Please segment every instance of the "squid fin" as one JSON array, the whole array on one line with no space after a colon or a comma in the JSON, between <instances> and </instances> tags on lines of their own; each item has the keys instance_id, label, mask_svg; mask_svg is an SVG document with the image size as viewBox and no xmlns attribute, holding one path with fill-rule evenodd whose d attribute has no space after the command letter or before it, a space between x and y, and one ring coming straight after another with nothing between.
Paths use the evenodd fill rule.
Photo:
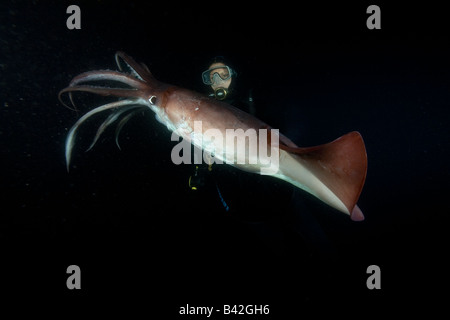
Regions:
<instances>
[{"instance_id":1,"label":"squid fin","mask_svg":"<svg viewBox=\"0 0 450 320\"><path fill-rule=\"evenodd\" d=\"M329 143L313 147L305 148L293 147L280 144L280 172L279 177L312 194L324 202L340 211L350 215L351 219L357 221L364 220L364 215L357 205L357 202L362 190L365 181L367 169L367 158L365 146L361 135L355 131L347 134Z\"/></svg>"}]
</instances>

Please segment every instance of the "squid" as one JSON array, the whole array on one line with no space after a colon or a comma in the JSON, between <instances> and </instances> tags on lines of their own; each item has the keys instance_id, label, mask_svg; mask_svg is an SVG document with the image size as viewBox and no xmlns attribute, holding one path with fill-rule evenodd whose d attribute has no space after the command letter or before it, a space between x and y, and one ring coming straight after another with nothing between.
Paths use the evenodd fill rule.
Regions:
<instances>
[{"instance_id":1,"label":"squid","mask_svg":"<svg viewBox=\"0 0 450 320\"><path fill-rule=\"evenodd\" d=\"M106 128L117 122L116 143L120 149L118 135L125 124L136 112L149 109L154 112L157 119L171 131L199 149L214 155L217 160L225 160L225 164L231 165L239 169L259 174L266 174L285 181L311 194L321 201L347 215L354 221L364 220L364 216L357 204L365 182L367 170L367 156L364 142L360 133L356 131L348 133L329 143L311 147L299 147L288 138L262 121L247 113L226 103L187 89L161 82L156 79L145 64L140 64L122 51L115 54L118 71L105 70L89 71L76 76L67 87L60 91L58 97L62 104L69 108L76 110L73 96L74 92L86 92L104 96L117 97L117 100L94 108L79 118L68 132L65 144L65 157L67 170L69 170L77 132L81 125L89 118L109 110L109 114L99 128L88 150L92 149ZM276 156L276 165L273 170L263 171L267 166L258 152L250 152L249 142L253 138L260 142L256 149L264 148L271 151L271 156ZM244 149L229 145L234 139L227 140L217 139L218 135L226 136L231 129L239 139L244 135L248 140L244 145ZM264 132L267 140L261 139Z\"/></svg>"}]
</instances>

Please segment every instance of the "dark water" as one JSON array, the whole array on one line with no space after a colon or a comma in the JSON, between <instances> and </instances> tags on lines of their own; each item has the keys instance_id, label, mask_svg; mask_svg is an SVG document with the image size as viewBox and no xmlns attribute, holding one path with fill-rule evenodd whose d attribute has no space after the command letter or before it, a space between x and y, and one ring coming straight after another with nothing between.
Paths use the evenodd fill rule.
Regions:
<instances>
[{"instance_id":1,"label":"dark water","mask_svg":"<svg viewBox=\"0 0 450 320\"><path fill-rule=\"evenodd\" d=\"M188 3L142 4L132 1L80 1L82 30L66 29L68 1L15 1L0 4L0 147L1 157L0 258L2 280L0 291L22 305L35 301L40 313L57 309L85 311L90 306L99 312L138 311L150 316L177 317L180 306L189 305L219 307L224 304L270 304L271 318L280 319L289 314L304 315L305 311L326 312L327 305L344 314L358 314L355 307L363 306L366 313L383 312L392 306L401 313L421 308L436 310L444 302L438 291L445 287L447 248L448 183L450 72L450 41L444 14L430 5L419 7L379 4L382 11L382 30L368 30L365 25L367 4L301 6L274 4L240 7L230 3L202 7ZM215 189L193 194L186 185L192 166L175 166L170 159L170 134L149 111L134 117L121 133L121 152L114 145L114 130L107 131L92 151L84 153L102 117L80 128L70 173L66 173L63 144L68 130L80 116L59 104L57 94L75 75L88 70L115 68L113 55L119 49L146 63L159 80L199 91L203 90L200 75L212 57L222 54L236 66L240 87L252 87L259 117L304 147L324 143L357 129L365 140L369 162L367 179L359 203L367 218L363 223L352 222L303 193L296 194L299 213L292 209L287 186L279 183L272 194L261 196L237 183L243 174L231 168L218 168L216 178L230 198L250 199L227 214L221 207ZM82 290L68 291L66 268L73 263L81 268ZM367 266L378 265L381 269L381 290L367 290Z\"/></svg>"}]
</instances>

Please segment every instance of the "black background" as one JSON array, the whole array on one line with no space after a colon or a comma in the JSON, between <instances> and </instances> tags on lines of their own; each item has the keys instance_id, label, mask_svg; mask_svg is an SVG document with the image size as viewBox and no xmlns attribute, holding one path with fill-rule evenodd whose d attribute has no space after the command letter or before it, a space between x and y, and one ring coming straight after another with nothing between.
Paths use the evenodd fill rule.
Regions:
<instances>
[{"instance_id":1,"label":"black background","mask_svg":"<svg viewBox=\"0 0 450 320\"><path fill-rule=\"evenodd\" d=\"M0 116L1 190L0 223L1 276L2 308L17 302L16 311L60 316L97 311L100 315L132 312L175 318L181 305L220 306L224 304L269 304L273 320L289 314L301 317L311 310L316 316L326 313L360 316L397 311L402 315L420 309L435 311L444 305L447 248L448 180L450 57L449 30L443 8L429 3L419 5L376 2L381 8L381 30L367 30L366 23L368 2L307 5L293 2L249 3L146 2L122 1L13 1L0 4ZM170 160L170 133L147 112L129 122L122 132L122 151L117 150L110 130L91 152L83 153L96 129L95 124L87 125L79 133L70 174L65 170L64 138L79 115L65 108L57 101L57 94L77 73L99 69L115 69L113 55L120 49L147 65L159 80L195 90L203 90L199 75L213 56L223 55L233 62L243 82L253 85L261 119L277 128L303 147L327 142L356 129L365 139L369 162L367 181L358 204L367 217L363 223L353 223L304 195L337 254L334 258L320 258L287 226L282 227L283 250L274 250L269 241L255 235L242 220L210 209L205 199L193 197L185 182L192 168L173 165ZM78 264L82 273L82 290L72 292L66 288L66 267ZM72 3L81 6L81 30L66 29L66 7ZM366 268L373 264L380 266L382 290L368 290ZM266 211L283 217L282 207L274 196Z\"/></svg>"}]
</instances>

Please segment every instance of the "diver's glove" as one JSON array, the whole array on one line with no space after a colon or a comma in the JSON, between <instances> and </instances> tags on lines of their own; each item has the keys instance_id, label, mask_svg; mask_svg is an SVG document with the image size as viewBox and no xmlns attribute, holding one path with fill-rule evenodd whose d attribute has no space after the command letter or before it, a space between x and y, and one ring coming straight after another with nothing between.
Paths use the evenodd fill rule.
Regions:
<instances>
[{"instance_id":1,"label":"diver's glove","mask_svg":"<svg viewBox=\"0 0 450 320\"><path fill-rule=\"evenodd\" d=\"M204 168L200 168L199 166L195 166L195 170L193 174L189 177L189 188L192 190L197 190L205 186L206 180L206 173ZM207 171L210 172L212 171L212 165L209 165Z\"/></svg>"}]
</instances>

